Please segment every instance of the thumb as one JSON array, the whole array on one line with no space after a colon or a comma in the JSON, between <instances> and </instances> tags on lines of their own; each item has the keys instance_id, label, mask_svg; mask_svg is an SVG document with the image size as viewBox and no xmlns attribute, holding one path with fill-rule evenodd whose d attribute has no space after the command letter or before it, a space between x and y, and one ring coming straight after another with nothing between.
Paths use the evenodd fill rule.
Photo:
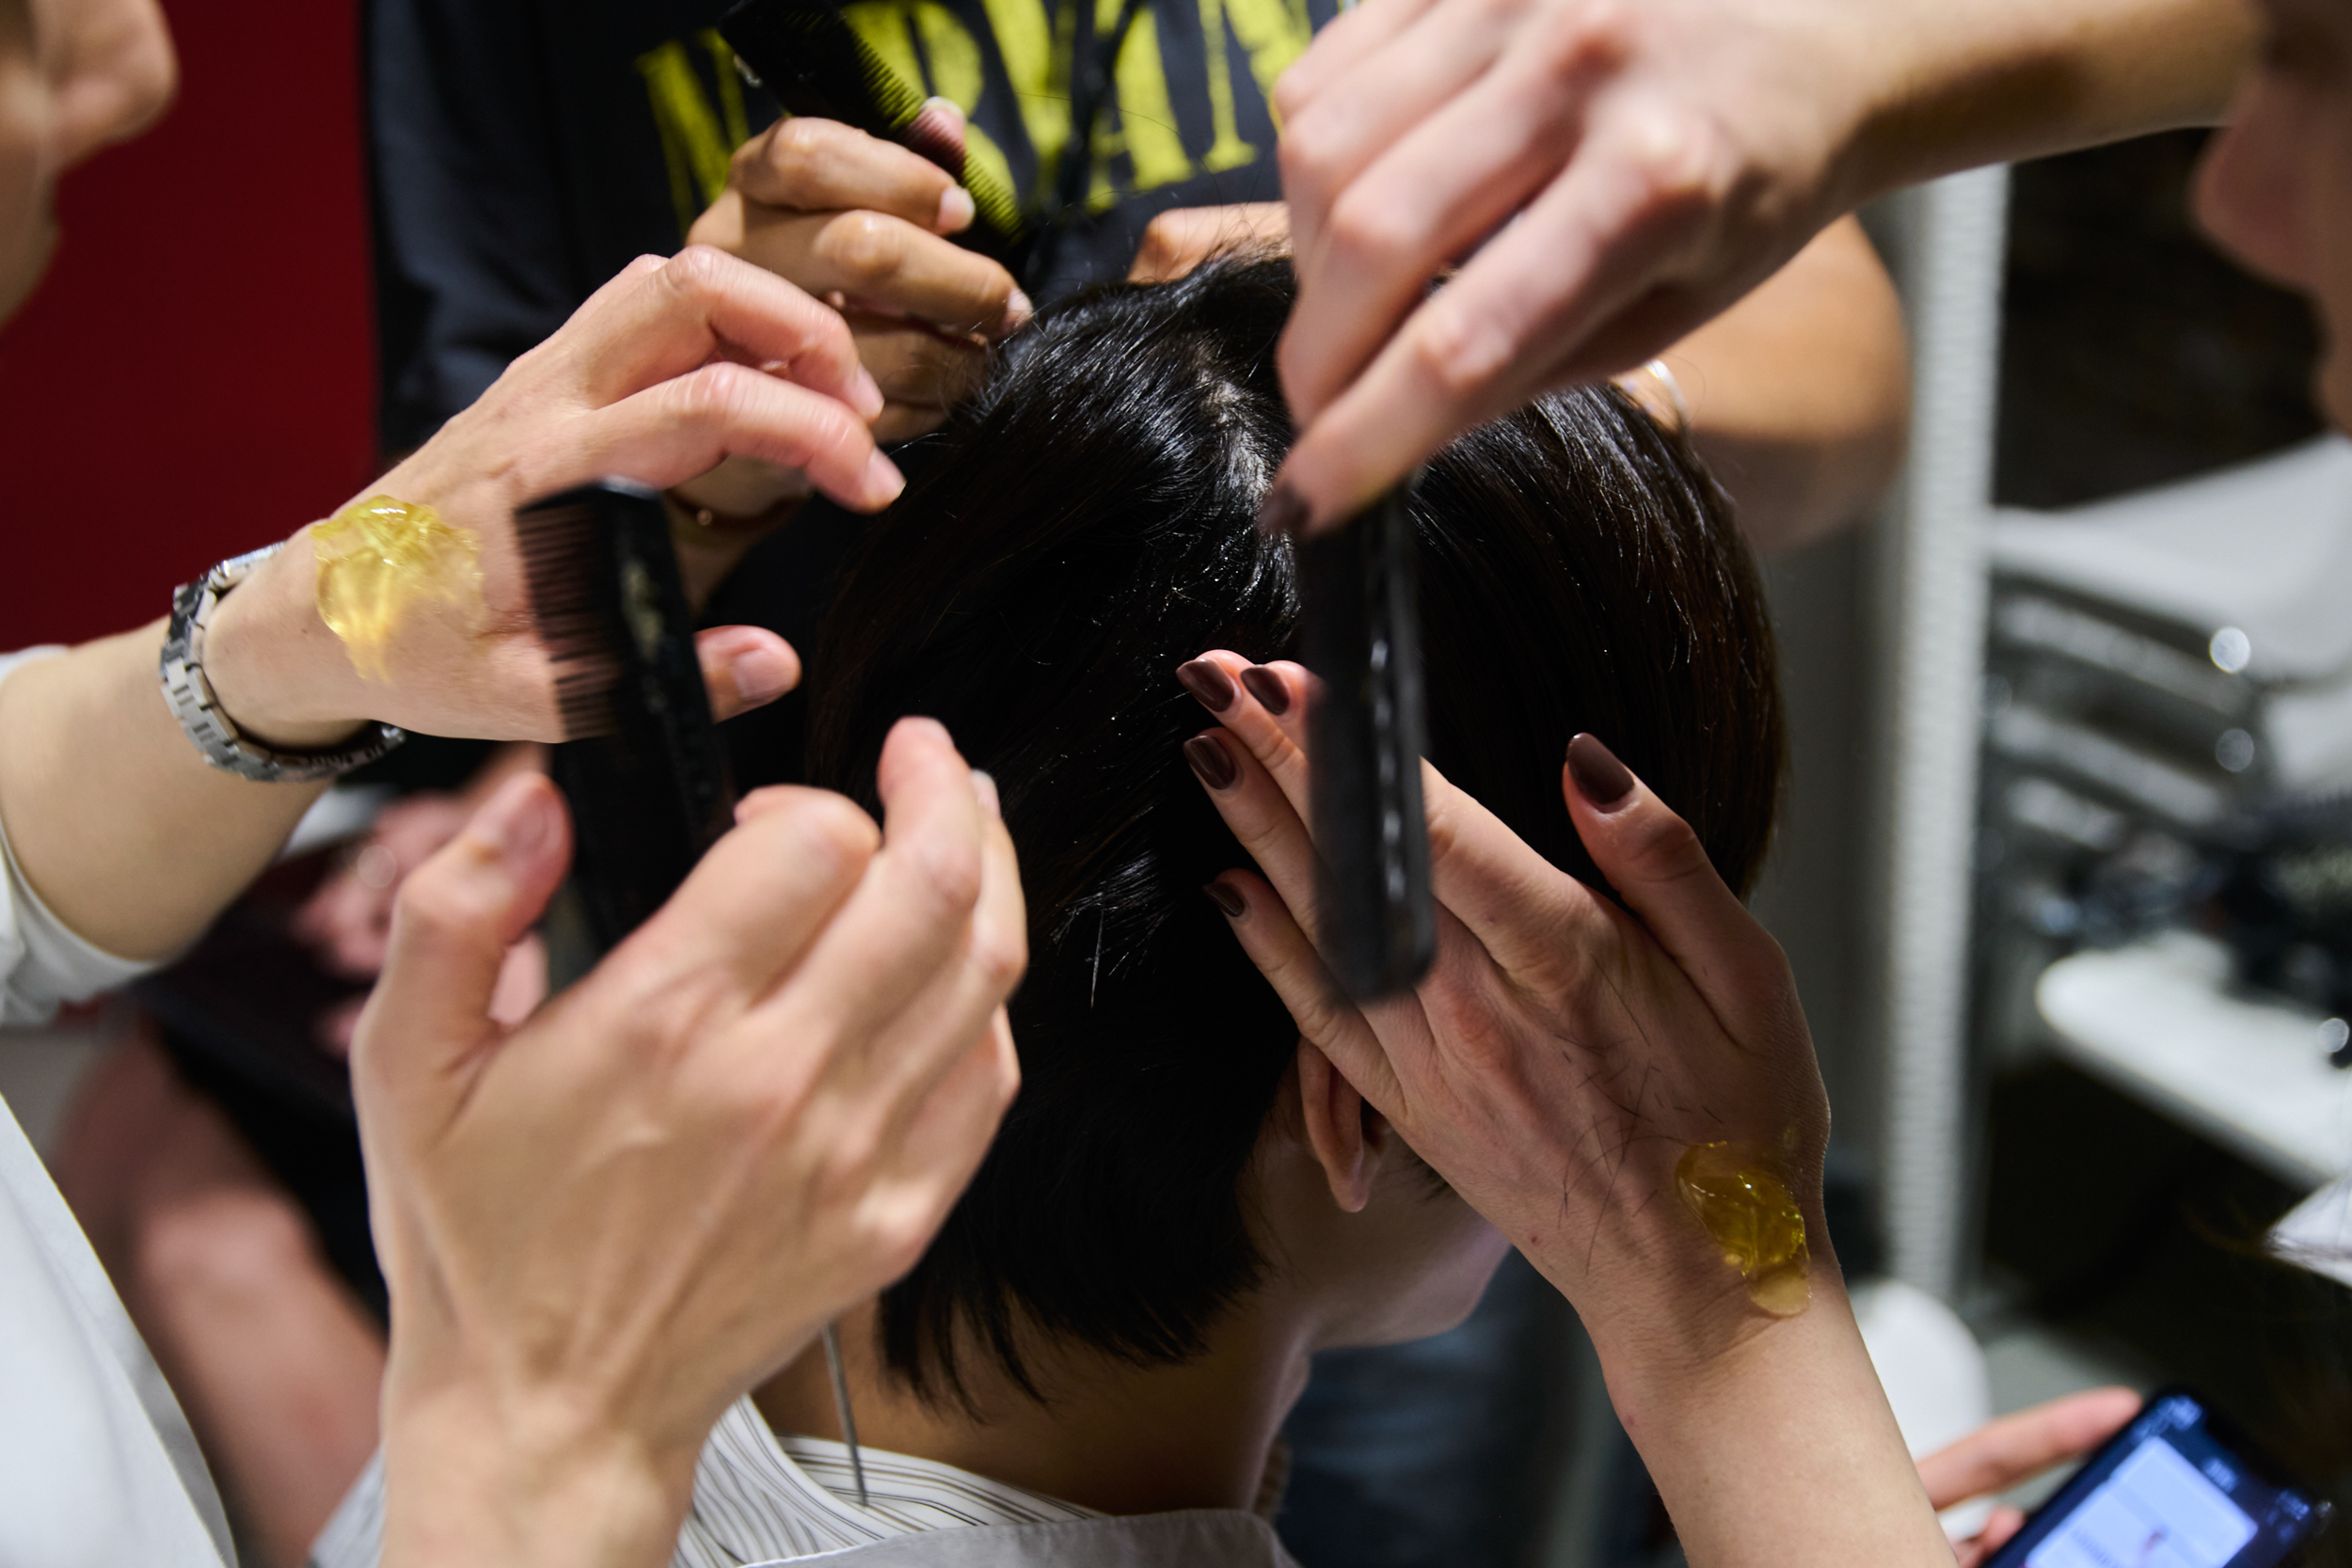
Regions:
<instances>
[{"instance_id":1,"label":"thumb","mask_svg":"<svg viewBox=\"0 0 2352 1568\"><path fill-rule=\"evenodd\" d=\"M508 949L536 921L568 866L569 820L557 790L544 775L529 771L508 779L453 839L405 879L396 903L387 962L356 1032L352 1070L370 1094L399 1118L437 1120L461 1099L485 1045L502 1034L488 1013Z\"/></svg>"},{"instance_id":2,"label":"thumb","mask_svg":"<svg viewBox=\"0 0 2352 1568\"><path fill-rule=\"evenodd\" d=\"M902 134L902 145L961 180L966 159L966 119L961 108L947 98L934 96L927 100ZM969 197L957 211L962 219L950 227L959 228L969 222ZM943 220L948 217L948 209L943 204Z\"/></svg>"},{"instance_id":3,"label":"thumb","mask_svg":"<svg viewBox=\"0 0 2352 1568\"><path fill-rule=\"evenodd\" d=\"M1604 877L1724 1022L1755 1017L1759 1006L1770 1006L1788 989L1787 962L1778 946L1721 879L1694 832L1594 736L1581 733L1569 742L1564 782L1567 805L1581 840Z\"/></svg>"},{"instance_id":4,"label":"thumb","mask_svg":"<svg viewBox=\"0 0 2352 1568\"><path fill-rule=\"evenodd\" d=\"M775 700L798 685L803 669L796 651L778 634L755 626L731 626L706 629L695 635L696 653L704 674L714 721L722 721Z\"/></svg>"}]
</instances>

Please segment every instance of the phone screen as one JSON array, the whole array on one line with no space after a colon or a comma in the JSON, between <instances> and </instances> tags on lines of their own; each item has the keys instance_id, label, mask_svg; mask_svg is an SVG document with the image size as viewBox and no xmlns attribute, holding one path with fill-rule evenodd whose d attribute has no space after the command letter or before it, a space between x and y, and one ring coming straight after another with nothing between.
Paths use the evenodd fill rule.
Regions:
<instances>
[{"instance_id":1,"label":"phone screen","mask_svg":"<svg viewBox=\"0 0 2352 1568\"><path fill-rule=\"evenodd\" d=\"M2225 1438L2200 1400L2183 1390L2158 1392L2137 1418L2091 1458L1991 1560L1985 1568L2272 1568L2325 1527L2329 1507L2269 1474L2238 1443Z\"/></svg>"}]
</instances>

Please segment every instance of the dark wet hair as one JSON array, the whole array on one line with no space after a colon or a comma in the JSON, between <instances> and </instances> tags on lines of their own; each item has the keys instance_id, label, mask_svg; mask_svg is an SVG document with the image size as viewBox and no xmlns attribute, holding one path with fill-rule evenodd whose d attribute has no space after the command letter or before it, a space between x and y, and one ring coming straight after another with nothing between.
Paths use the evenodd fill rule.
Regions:
<instances>
[{"instance_id":1,"label":"dark wet hair","mask_svg":"<svg viewBox=\"0 0 2352 1568\"><path fill-rule=\"evenodd\" d=\"M1002 351L982 392L955 418L908 494L866 531L809 654L808 778L869 801L880 742L901 714L934 715L998 784L1028 895L1032 966L1009 1009L1025 1082L982 1169L921 1262L883 1297L880 1327L888 1364L928 1397L957 1397L976 1353L1039 1393L1024 1345L1074 1341L1146 1365L1195 1354L1220 1309L1262 1277L1240 1180L1295 1043L1296 1029L1200 888L1246 861L1180 752L1212 721L1172 678L1178 664L1216 646L1263 661L1291 653L1297 613L1290 544L1261 535L1252 518L1290 438L1273 356L1295 290L1287 262L1229 260L1168 286L1102 288L1048 310ZM1562 394L1462 438L1431 463L1416 495L1434 763L1556 864L1596 881L1560 798L1564 749L1577 731L1597 733L1692 824L1727 881L1744 890L1765 855L1781 767L1782 725L1766 607L1724 499L1685 447L1611 388Z\"/></svg>"}]
</instances>

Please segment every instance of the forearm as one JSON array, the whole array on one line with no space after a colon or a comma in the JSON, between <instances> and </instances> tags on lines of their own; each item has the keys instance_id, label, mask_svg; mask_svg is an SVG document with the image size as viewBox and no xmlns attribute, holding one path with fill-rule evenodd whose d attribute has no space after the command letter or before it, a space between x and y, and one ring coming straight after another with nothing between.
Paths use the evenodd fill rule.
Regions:
<instances>
[{"instance_id":1,"label":"forearm","mask_svg":"<svg viewBox=\"0 0 2352 1568\"><path fill-rule=\"evenodd\" d=\"M156 668L165 628L162 622L23 667L0 685L0 815L20 866L34 889L69 928L103 949L135 960L166 958L191 941L267 863L323 786L253 784L207 766L162 699Z\"/></svg>"},{"instance_id":2,"label":"forearm","mask_svg":"<svg viewBox=\"0 0 2352 1568\"><path fill-rule=\"evenodd\" d=\"M1866 110L1848 173L1852 204L1957 169L2061 151L2164 129L2218 122L2257 42L2257 19L2247 0L1908 0L1904 5L1869 7L1887 26L1874 35L1899 61L1896 69L1873 73L1881 87Z\"/></svg>"},{"instance_id":3,"label":"forearm","mask_svg":"<svg viewBox=\"0 0 2352 1568\"><path fill-rule=\"evenodd\" d=\"M1613 1402L1656 1483L1692 1568L1758 1568L1799 1561L1821 1568L1949 1568L1953 1558L1884 1397L1834 1270L1816 1265L1811 1304L1795 1317L1753 1322L1732 1345L1698 1365L1621 1338L1597 1342Z\"/></svg>"},{"instance_id":4,"label":"forearm","mask_svg":"<svg viewBox=\"0 0 2352 1568\"><path fill-rule=\"evenodd\" d=\"M1908 413L1908 361L1900 307L1886 270L1857 221L1848 218L1831 226L1762 286L1662 355L1688 404L1693 443L1735 501L1741 530L1759 549L1794 546L1860 518L1882 493L1900 462Z\"/></svg>"},{"instance_id":5,"label":"forearm","mask_svg":"<svg viewBox=\"0 0 2352 1568\"><path fill-rule=\"evenodd\" d=\"M165 958L193 940L267 864L325 784L259 784L213 768L188 739L160 694L158 662L166 626L160 622L22 667L0 685L0 818L26 880L68 927L101 948L132 959ZM210 635L205 665L223 708L241 729L272 746L296 751L333 747L349 736L356 720L320 716L352 705L350 668L339 641L315 617L307 539L294 544L222 598Z\"/></svg>"}]
</instances>

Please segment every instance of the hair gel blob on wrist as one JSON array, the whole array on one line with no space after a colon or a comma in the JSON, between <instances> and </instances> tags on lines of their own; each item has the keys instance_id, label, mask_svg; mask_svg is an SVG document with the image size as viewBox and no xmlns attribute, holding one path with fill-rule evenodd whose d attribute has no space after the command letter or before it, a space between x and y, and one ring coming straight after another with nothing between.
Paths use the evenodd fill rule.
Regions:
<instances>
[{"instance_id":1,"label":"hair gel blob on wrist","mask_svg":"<svg viewBox=\"0 0 2352 1568\"><path fill-rule=\"evenodd\" d=\"M1804 1217L1788 1187L1755 1150L1730 1142L1692 1145L1677 1164L1675 1184L1683 1203L1696 1215L1727 1261L1746 1278L1751 1301L1773 1316L1788 1317L1801 1313L1809 1302L1808 1254Z\"/></svg>"},{"instance_id":2,"label":"hair gel blob on wrist","mask_svg":"<svg viewBox=\"0 0 2352 1568\"><path fill-rule=\"evenodd\" d=\"M316 604L321 620L342 641L356 671L365 681L389 683L389 646L401 626L418 607L437 602L454 607L478 621L483 605L478 542L472 533L445 525L433 508L378 494L358 502L309 530L317 563Z\"/></svg>"}]
</instances>

